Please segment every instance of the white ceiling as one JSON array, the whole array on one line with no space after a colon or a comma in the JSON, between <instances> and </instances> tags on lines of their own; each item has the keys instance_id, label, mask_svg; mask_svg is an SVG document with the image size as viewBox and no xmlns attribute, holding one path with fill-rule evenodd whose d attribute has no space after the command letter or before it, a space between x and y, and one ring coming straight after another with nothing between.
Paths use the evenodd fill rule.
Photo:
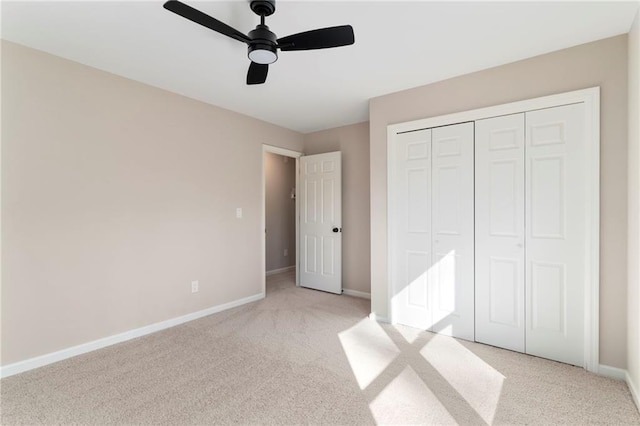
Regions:
<instances>
[{"instance_id":1,"label":"white ceiling","mask_svg":"<svg viewBox=\"0 0 640 426\"><path fill-rule=\"evenodd\" d=\"M354 26L356 42L354 46L305 52L281 52L279 60L271 66L266 85L245 86L248 63L246 45L218 34L167 11L156 1L2 2L2 38L273 123L304 133L368 120L368 100L374 97L572 46L628 32L639 2L423 2L370 2L286 1L280 0L275 15L267 18L267 24L279 37L316 28L346 24ZM247 0L198 2L182 0L245 33L256 27L259 18L249 9Z\"/></svg>"}]
</instances>

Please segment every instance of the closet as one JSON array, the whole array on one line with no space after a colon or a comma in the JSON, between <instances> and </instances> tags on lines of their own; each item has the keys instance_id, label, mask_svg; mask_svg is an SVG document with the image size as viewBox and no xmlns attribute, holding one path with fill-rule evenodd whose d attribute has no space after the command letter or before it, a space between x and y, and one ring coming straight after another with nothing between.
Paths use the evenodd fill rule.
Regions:
<instances>
[{"instance_id":1,"label":"closet","mask_svg":"<svg viewBox=\"0 0 640 426\"><path fill-rule=\"evenodd\" d=\"M585 364L585 339L590 338L584 313L589 309L590 264L593 260L593 162L587 130L585 102L567 104L476 119L470 121L394 134L389 147L389 233L390 299L393 322L581 366Z\"/></svg>"}]
</instances>

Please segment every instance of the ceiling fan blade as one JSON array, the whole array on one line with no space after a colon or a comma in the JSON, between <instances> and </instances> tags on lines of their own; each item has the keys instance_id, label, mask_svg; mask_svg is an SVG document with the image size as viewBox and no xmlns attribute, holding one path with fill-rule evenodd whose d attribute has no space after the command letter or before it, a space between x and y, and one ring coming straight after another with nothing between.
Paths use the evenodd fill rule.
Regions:
<instances>
[{"instance_id":1,"label":"ceiling fan blade","mask_svg":"<svg viewBox=\"0 0 640 426\"><path fill-rule=\"evenodd\" d=\"M229 37L248 44L251 41L249 37L226 24L202 12L176 0L170 0L164 3L164 8L185 18L212 30Z\"/></svg>"},{"instance_id":2,"label":"ceiling fan blade","mask_svg":"<svg viewBox=\"0 0 640 426\"><path fill-rule=\"evenodd\" d=\"M330 48L350 45L354 43L354 35L353 28L348 24L343 26L331 27L303 32L284 37L277 40L278 46L282 51L308 50Z\"/></svg>"},{"instance_id":3,"label":"ceiling fan blade","mask_svg":"<svg viewBox=\"0 0 640 426\"><path fill-rule=\"evenodd\" d=\"M266 80L269 68L269 64L260 64L253 62L251 62L247 75L247 85L263 84Z\"/></svg>"}]
</instances>

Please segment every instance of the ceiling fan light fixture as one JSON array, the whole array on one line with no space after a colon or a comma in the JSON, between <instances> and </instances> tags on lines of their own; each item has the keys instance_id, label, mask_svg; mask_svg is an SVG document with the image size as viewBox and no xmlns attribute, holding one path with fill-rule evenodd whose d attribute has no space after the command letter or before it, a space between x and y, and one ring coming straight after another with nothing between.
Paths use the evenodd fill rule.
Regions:
<instances>
[{"instance_id":1,"label":"ceiling fan light fixture","mask_svg":"<svg viewBox=\"0 0 640 426\"><path fill-rule=\"evenodd\" d=\"M251 61L260 64L269 64L274 63L278 59L276 47L265 44L256 44L249 47L248 57Z\"/></svg>"},{"instance_id":2,"label":"ceiling fan light fixture","mask_svg":"<svg viewBox=\"0 0 640 426\"><path fill-rule=\"evenodd\" d=\"M275 13L275 0L249 0L252 11L260 17L260 22L255 29L246 34L178 0L169 0L164 3L164 8L180 16L223 35L248 45L248 56L251 61L247 75L247 85L264 84L269 70L269 65L277 61L278 57L277 51L292 51L324 49L351 45L355 41L353 29L350 25L346 25L322 28L290 35L279 39L269 28L265 23L265 17Z\"/></svg>"}]
</instances>

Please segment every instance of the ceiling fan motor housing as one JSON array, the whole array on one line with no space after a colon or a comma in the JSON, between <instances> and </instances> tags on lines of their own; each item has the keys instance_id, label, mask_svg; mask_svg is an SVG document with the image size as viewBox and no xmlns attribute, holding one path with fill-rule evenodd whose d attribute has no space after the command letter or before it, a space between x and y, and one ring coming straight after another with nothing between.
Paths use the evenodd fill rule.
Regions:
<instances>
[{"instance_id":1,"label":"ceiling fan motor housing","mask_svg":"<svg viewBox=\"0 0 640 426\"><path fill-rule=\"evenodd\" d=\"M250 7L253 12L260 16L268 16L272 15L275 11L275 0L250 0Z\"/></svg>"},{"instance_id":2,"label":"ceiling fan motor housing","mask_svg":"<svg viewBox=\"0 0 640 426\"><path fill-rule=\"evenodd\" d=\"M248 33L248 35L251 40L248 47L248 52L249 58L258 63L274 63L277 59L277 35L270 31L268 26L260 24L253 30ZM262 54L262 58L266 52L270 52L273 54L267 54L265 61L256 60L256 55Z\"/></svg>"}]
</instances>

